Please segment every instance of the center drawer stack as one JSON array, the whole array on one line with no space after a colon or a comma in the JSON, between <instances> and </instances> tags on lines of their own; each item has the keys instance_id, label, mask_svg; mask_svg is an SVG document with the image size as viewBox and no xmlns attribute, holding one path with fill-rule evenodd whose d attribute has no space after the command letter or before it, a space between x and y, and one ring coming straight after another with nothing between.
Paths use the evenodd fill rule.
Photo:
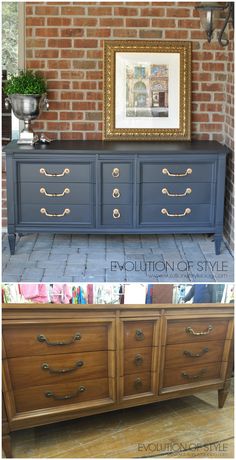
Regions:
<instances>
[{"instance_id":1,"label":"center drawer stack","mask_svg":"<svg viewBox=\"0 0 236 460\"><path fill-rule=\"evenodd\" d=\"M59 325L24 325L20 327L9 327L4 330L3 336L5 345L8 367L10 375L15 404L17 413L39 409L76 404L79 408L89 407L95 404L100 406L115 401L114 384L115 372L114 359L114 344L111 338L113 324L105 322L95 322Z\"/></svg>"},{"instance_id":2,"label":"center drawer stack","mask_svg":"<svg viewBox=\"0 0 236 460\"><path fill-rule=\"evenodd\" d=\"M171 390L173 391L173 387L180 386L197 386L204 382L211 381L223 378L224 366L223 367L224 357L224 352L226 349L228 355L228 348L230 341L226 339L228 327L228 320L211 318L201 319L193 319L189 318L181 320L167 320L167 332L166 339L163 371L161 377L161 392Z\"/></svg>"},{"instance_id":3,"label":"center drawer stack","mask_svg":"<svg viewBox=\"0 0 236 460\"><path fill-rule=\"evenodd\" d=\"M197 164L192 158L190 154L188 161L185 160L176 162L163 161L144 161L140 163L140 224L148 224L152 225L157 223L164 225L174 224L179 226L194 223L212 224L212 205L215 199L215 166L214 162L207 162L201 163L199 159Z\"/></svg>"},{"instance_id":4,"label":"center drawer stack","mask_svg":"<svg viewBox=\"0 0 236 460\"><path fill-rule=\"evenodd\" d=\"M18 165L18 179L19 197L20 201L19 206L19 223L35 222L45 224L55 224L76 223L76 225L92 225L94 218L94 169L92 161L81 160L75 163L67 162L64 158L64 162L51 162L47 161L34 163L21 161Z\"/></svg>"}]
</instances>

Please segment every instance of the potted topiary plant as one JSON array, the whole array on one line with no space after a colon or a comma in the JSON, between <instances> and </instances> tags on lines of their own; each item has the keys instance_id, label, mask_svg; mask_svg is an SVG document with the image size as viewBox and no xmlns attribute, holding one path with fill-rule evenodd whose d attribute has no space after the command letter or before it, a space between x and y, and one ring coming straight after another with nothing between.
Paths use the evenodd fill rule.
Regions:
<instances>
[{"instance_id":1,"label":"potted topiary plant","mask_svg":"<svg viewBox=\"0 0 236 460\"><path fill-rule=\"evenodd\" d=\"M17 143L24 144L33 144L38 141L38 136L33 131L31 125L31 120L38 118L44 107L48 110L49 106L47 98L47 87L45 79L37 72L27 69L25 70L20 70L18 75L11 75L4 88L5 94L8 96L5 101L6 109L11 104L14 115L19 119L24 121L24 128L20 134L20 138Z\"/></svg>"}]
</instances>

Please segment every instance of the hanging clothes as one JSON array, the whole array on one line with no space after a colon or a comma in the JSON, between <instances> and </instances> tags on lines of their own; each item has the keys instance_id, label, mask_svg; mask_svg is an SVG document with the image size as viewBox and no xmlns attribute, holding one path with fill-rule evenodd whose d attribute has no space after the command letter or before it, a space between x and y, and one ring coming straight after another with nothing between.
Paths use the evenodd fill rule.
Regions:
<instances>
[{"instance_id":1,"label":"hanging clothes","mask_svg":"<svg viewBox=\"0 0 236 460\"><path fill-rule=\"evenodd\" d=\"M52 285L51 292L51 301L52 303L63 304L69 304L71 300L72 296L72 292L69 286L65 283L65 284L56 283Z\"/></svg>"},{"instance_id":2,"label":"hanging clothes","mask_svg":"<svg viewBox=\"0 0 236 460\"><path fill-rule=\"evenodd\" d=\"M23 284L19 284L19 290L21 295L26 299L30 299L32 302L37 303L48 303L50 299L49 298L49 288L47 284L42 283L42 284L25 283Z\"/></svg>"}]
</instances>

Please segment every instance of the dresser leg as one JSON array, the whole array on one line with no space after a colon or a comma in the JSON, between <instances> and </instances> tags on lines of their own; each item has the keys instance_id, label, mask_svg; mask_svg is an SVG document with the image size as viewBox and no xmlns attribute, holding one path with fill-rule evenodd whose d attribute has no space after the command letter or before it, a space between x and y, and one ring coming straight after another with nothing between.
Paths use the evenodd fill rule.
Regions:
<instances>
[{"instance_id":1,"label":"dresser leg","mask_svg":"<svg viewBox=\"0 0 236 460\"><path fill-rule=\"evenodd\" d=\"M222 237L221 235L216 235L216 233L214 237L215 245L215 251L216 255L219 255L220 253L220 249L221 245Z\"/></svg>"},{"instance_id":2,"label":"dresser leg","mask_svg":"<svg viewBox=\"0 0 236 460\"><path fill-rule=\"evenodd\" d=\"M14 255L15 251L15 250L16 234L14 233L10 234L8 234L8 238L10 250L11 255Z\"/></svg>"},{"instance_id":3,"label":"dresser leg","mask_svg":"<svg viewBox=\"0 0 236 460\"><path fill-rule=\"evenodd\" d=\"M229 380L226 380L225 384L223 389L218 390L218 406L219 408L223 408L227 397L229 392L231 382L230 378Z\"/></svg>"},{"instance_id":4,"label":"dresser leg","mask_svg":"<svg viewBox=\"0 0 236 460\"><path fill-rule=\"evenodd\" d=\"M10 435L6 434L7 435L3 435L2 442L2 448L4 453L7 459L8 458L13 458L11 447L11 440Z\"/></svg>"}]
</instances>

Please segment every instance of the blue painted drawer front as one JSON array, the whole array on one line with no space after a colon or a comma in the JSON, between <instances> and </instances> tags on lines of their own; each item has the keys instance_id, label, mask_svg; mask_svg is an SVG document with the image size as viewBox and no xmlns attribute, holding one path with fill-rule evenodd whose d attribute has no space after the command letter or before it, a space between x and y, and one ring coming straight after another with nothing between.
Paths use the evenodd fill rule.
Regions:
<instances>
[{"instance_id":1,"label":"blue painted drawer front","mask_svg":"<svg viewBox=\"0 0 236 460\"><path fill-rule=\"evenodd\" d=\"M173 224L181 226L187 231L187 226L190 224L212 225L213 221L212 210L210 205L187 205L178 204L170 205L170 204L165 206L161 205L151 205L143 206L140 211L140 224L152 225L160 225L165 224L170 226L170 234L171 232L171 225ZM166 209L169 214L177 214L183 216L176 217L167 215L162 213L162 209ZM191 210L190 214L185 213L187 209Z\"/></svg>"},{"instance_id":2,"label":"blue painted drawer front","mask_svg":"<svg viewBox=\"0 0 236 460\"><path fill-rule=\"evenodd\" d=\"M140 183L140 202L142 207L148 204L164 204L162 205L170 204L168 205L177 204L181 205L184 204L206 204L210 203L214 201L215 187L215 183L201 183L193 182L189 181L189 183L180 184L176 182L170 183ZM173 196L175 195L183 195L181 196Z\"/></svg>"},{"instance_id":3,"label":"blue painted drawer front","mask_svg":"<svg viewBox=\"0 0 236 460\"><path fill-rule=\"evenodd\" d=\"M118 227L124 227L124 226L128 227L132 226L132 220L133 222L132 213L132 207L129 205L118 205L120 206L112 205L103 205L105 206L101 207L100 213L101 217L101 225L103 226L120 228ZM116 209L119 213L119 217L118 218L114 218L113 214ZM115 215L117 215L116 212Z\"/></svg>"},{"instance_id":4,"label":"blue painted drawer front","mask_svg":"<svg viewBox=\"0 0 236 460\"><path fill-rule=\"evenodd\" d=\"M92 163L90 162L72 163L65 161L63 163L53 162L46 162L34 163L21 162L18 166L18 181L27 182L39 182L43 184L46 183L66 183L68 187L71 182L94 182L92 171ZM56 174L56 176L50 176L50 174Z\"/></svg>"},{"instance_id":5,"label":"blue painted drawer front","mask_svg":"<svg viewBox=\"0 0 236 460\"><path fill-rule=\"evenodd\" d=\"M121 182L125 183L129 183L132 182L133 172L133 166L132 162L125 162L113 161L111 162L102 162L101 167L101 173L102 183L104 182L108 183L112 183L116 184Z\"/></svg>"},{"instance_id":6,"label":"blue painted drawer front","mask_svg":"<svg viewBox=\"0 0 236 460\"><path fill-rule=\"evenodd\" d=\"M61 205L76 204L86 204L88 205L93 204L94 201L93 184L83 183L65 183L53 184L49 183L43 184L44 183L21 182L19 185L19 192L20 202L26 204L34 203L38 203L44 206L49 205L53 203ZM64 195L62 196L47 196L55 193L58 195Z\"/></svg>"},{"instance_id":7,"label":"blue painted drawer front","mask_svg":"<svg viewBox=\"0 0 236 460\"><path fill-rule=\"evenodd\" d=\"M167 161L162 163L156 162L142 162L140 166L140 182L164 182L169 183L178 181L179 183L186 182L188 183L193 182L213 182L215 175L215 163L213 162L192 163L190 158L189 162L171 162L171 163Z\"/></svg>"},{"instance_id":8,"label":"blue painted drawer front","mask_svg":"<svg viewBox=\"0 0 236 460\"><path fill-rule=\"evenodd\" d=\"M86 205L68 205L68 206L57 204L48 204L43 206L36 204L23 204L19 210L19 224L28 223L34 223L51 225L53 224L62 225L67 224L68 226L71 224L76 223L76 225L93 225L93 207ZM46 215L45 213L41 213L42 208L46 209L47 214L54 214L61 215L56 217ZM70 213L66 214L65 212L66 208L70 210Z\"/></svg>"},{"instance_id":9,"label":"blue painted drawer front","mask_svg":"<svg viewBox=\"0 0 236 460\"><path fill-rule=\"evenodd\" d=\"M103 204L111 204L115 206L119 204L128 204L132 203L132 192L133 184L123 183L119 183L118 185L107 183L103 183L102 186L102 197L101 199Z\"/></svg>"}]
</instances>

